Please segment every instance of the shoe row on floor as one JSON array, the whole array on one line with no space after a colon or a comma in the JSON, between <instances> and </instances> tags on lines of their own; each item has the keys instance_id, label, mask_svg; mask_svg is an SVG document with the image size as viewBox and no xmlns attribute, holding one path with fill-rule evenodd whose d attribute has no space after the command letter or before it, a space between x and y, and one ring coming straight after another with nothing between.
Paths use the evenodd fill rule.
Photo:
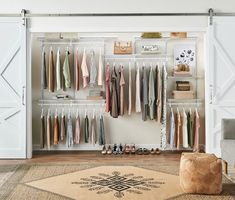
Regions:
<instances>
[{"instance_id":1,"label":"shoe row on floor","mask_svg":"<svg viewBox=\"0 0 235 200\"><path fill-rule=\"evenodd\" d=\"M150 150L146 148L136 148L134 144L132 145L127 145L127 144L123 146L122 144L116 145L118 144L113 144L115 145L109 145L105 146L104 144L102 151L100 152L104 155L109 154L107 155L115 154L113 155L124 154L135 154L142 155L155 154L159 155L161 152L158 147L155 149L153 148Z\"/></svg>"}]
</instances>

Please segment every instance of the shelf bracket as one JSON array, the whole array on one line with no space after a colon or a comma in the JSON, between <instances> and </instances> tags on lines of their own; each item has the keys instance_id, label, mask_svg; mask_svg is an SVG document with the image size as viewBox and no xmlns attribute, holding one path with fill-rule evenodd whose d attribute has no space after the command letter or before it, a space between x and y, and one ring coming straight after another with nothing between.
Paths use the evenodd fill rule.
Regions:
<instances>
[{"instance_id":1,"label":"shelf bracket","mask_svg":"<svg viewBox=\"0 0 235 200\"><path fill-rule=\"evenodd\" d=\"M209 12L209 23L212 27L213 23L213 18L214 12L212 8L210 8L208 12Z\"/></svg>"}]
</instances>

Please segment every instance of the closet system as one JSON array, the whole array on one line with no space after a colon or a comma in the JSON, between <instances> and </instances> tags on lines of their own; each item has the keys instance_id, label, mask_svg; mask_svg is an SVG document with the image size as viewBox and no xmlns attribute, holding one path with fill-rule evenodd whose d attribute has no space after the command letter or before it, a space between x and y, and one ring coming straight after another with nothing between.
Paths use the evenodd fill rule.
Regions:
<instances>
[{"instance_id":1,"label":"closet system","mask_svg":"<svg viewBox=\"0 0 235 200\"><path fill-rule=\"evenodd\" d=\"M139 33L128 35L128 39L133 43L133 52L130 54L114 54L114 45L120 38L116 36L115 37L85 36L78 38L63 38L62 33L58 34L59 38L37 37L37 41L41 43L41 97L39 104L41 107L41 118L40 149L55 150L63 146L63 149L75 148L87 143L100 145L111 144L105 138L110 138L111 131L105 130L103 115L107 118L111 117L115 119L129 117L137 114L138 118L144 122L149 121L160 127L160 139L161 147L175 150L190 149L199 150L199 126L197 132L192 128L185 132L185 121L181 122L174 119L172 114L173 110L172 106L176 106L178 102L185 106L188 100L182 99L172 99L171 93L174 88L175 80L179 80L190 79L195 94L197 94L197 70L196 66L191 76L174 76L174 47L180 44L193 44L196 46L197 38L196 36L180 39L174 39L167 36L156 38L141 38ZM191 101L191 106L195 108L199 106L199 100L196 95ZM158 52L143 52L146 48L154 44ZM187 139L196 137L196 139L189 140L188 145L183 145L187 134ZM193 148L192 141L196 141L197 147ZM170 121L171 129L167 131L167 125ZM189 116L193 118L191 111ZM168 111L171 106L171 113ZM181 119L179 112L178 119ZM175 145L172 144L175 139ZM193 127L192 120L190 123Z\"/></svg>"},{"instance_id":2,"label":"closet system","mask_svg":"<svg viewBox=\"0 0 235 200\"><path fill-rule=\"evenodd\" d=\"M0 15L0 26L2 37L1 45L4 50L1 54L1 101L0 132L5 134L1 138L0 158L32 158L32 149L36 149L40 142L40 117L42 112L46 118L49 107L53 118L57 108L58 115L61 115L64 107L64 114L68 116L69 107L73 112L75 118L77 109L81 120L85 114L85 109L92 118L93 110L97 117L103 114L106 143L134 143L141 146L150 148L155 145L166 149L170 148L169 132L170 113L172 107L175 114L178 108L181 114L184 108L187 113L191 110L193 114L197 108L200 118L200 145L205 143L203 139L204 131L204 113L206 109L206 152L210 152L220 156L221 118L234 118L234 98L233 77L234 62L232 53L234 49L230 42L233 38L234 28L234 13L214 13L212 9L208 13L107 13L95 14L91 13L77 14L27 14L24 9L21 14ZM89 89L81 89L81 79L79 92L75 92L72 76L72 88L65 89L67 93L54 91L55 95L65 98L67 94L71 99L64 99L59 102L55 99L51 99L46 89L40 97L40 90L41 84L39 79L40 69L41 51L36 38L46 32L64 32L78 32L80 36L79 43L85 38L94 41L104 44L110 43L109 48L103 48L103 59L104 69L109 62L110 67L124 65L124 74L128 75L127 71L130 61L132 72L132 112L130 116L126 115L114 118L105 112L106 105L102 99L87 101L84 97L89 96ZM113 43L118 39L135 41L142 34L139 32L151 32L162 31L166 33L174 29L178 31L188 31L189 35L185 41L193 37L197 37L197 70L201 73L185 78L173 77L172 72L173 64L171 55L157 60L143 60L136 51L131 55L120 56L112 55ZM162 66L163 61L166 65L167 71L166 110L166 121L160 125L154 120L141 121L141 115L134 112L135 100L135 76L138 61L141 70L144 65L151 69L151 62L153 67ZM187 85L189 80L195 91L191 91L186 95L194 95L194 99L182 102L173 98L181 93L175 89L176 79ZM75 45L70 38L60 43L63 55L68 47L70 52L76 52L69 49ZM164 35L163 39L169 40L166 52L173 52L171 47L175 40L169 39L169 35ZM82 141L77 148L72 147L69 149L93 149L88 144L84 147ZM129 77L125 77L125 90L128 83ZM49 52L51 43L44 49ZM99 55L100 48L96 48L96 55ZM208 26L207 24L204 16L208 16ZM73 66L70 55L71 71ZM57 47L52 49L57 54ZM96 144L94 149L101 149ZM83 46L79 54L82 56ZM104 105L101 110L99 105ZM43 112L39 105L43 106ZM10 35L8 29L12 30ZM204 34L207 36L205 41ZM61 145L58 149L62 149Z\"/></svg>"}]
</instances>

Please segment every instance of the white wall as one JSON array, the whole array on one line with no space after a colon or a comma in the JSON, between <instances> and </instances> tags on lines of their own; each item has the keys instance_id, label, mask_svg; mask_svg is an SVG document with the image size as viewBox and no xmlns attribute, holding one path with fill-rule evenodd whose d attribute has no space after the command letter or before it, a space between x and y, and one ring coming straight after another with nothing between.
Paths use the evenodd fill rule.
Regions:
<instances>
[{"instance_id":1,"label":"white wall","mask_svg":"<svg viewBox=\"0 0 235 200\"><path fill-rule=\"evenodd\" d=\"M29 10L33 13L58 13L81 12L207 12L209 8L213 8L214 10L226 12L234 12L235 2L234 0L169 0L147 0L143 1L139 0L86 0L51 0L47 1L37 0L0 0L0 13L5 13L20 12L22 8Z\"/></svg>"}]
</instances>

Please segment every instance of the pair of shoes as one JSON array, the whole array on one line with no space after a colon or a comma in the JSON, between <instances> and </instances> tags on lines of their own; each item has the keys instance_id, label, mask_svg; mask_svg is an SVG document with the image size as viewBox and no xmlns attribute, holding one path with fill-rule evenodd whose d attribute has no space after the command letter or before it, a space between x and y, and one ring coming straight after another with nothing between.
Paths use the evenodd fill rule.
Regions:
<instances>
[{"instance_id":1,"label":"pair of shoes","mask_svg":"<svg viewBox=\"0 0 235 200\"><path fill-rule=\"evenodd\" d=\"M136 150L135 145L125 145L124 153L125 152L127 154L132 153L130 154L135 154Z\"/></svg>"},{"instance_id":2,"label":"pair of shoes","mask_svg":"<svg viewBox=\"0 0 235 200\"><path fill-rule=\"evenodd\" d=\"M161 152L158 147L157 149L156 147L156 149L155 151L153 147L150 151L150 152L152 155L155 154L159 155Z\"/></svg>"},{"instance_id":3,"label":"pair of shoes","mask_svg":"<svg viewBox=\"0 0 235 200\"><path fill-rule=\"evenodd\" d=\"M147 149L145 148L138 148L136 152L138 155L144 155L142 154L147 155L151 152Z\"/></svg>"},{"instance_id":4,"label":"pair of shoes","mask_svg":"<svg viewBox=\"0 0 235 200\"><path fill-rule=\"evenodd\" d=\"M107 155L105 154L111 155L112 153L112 149L110 145L109 145L107 149L106 149L105 145L104 145L101 152L103 155Z\"/></svg>"},{"instance_id":5,"label":"pair of shoes","mask_svg":"<svg viewBox=\"0 0 235 200\"><path fill-rule=\"evenodd\" d=\"M118 154L123 154L123 147L120 143L120 145L114 144L113 148L113 152L112 150L113 154L117 155Z\"/></svg>"}]
</instances>

